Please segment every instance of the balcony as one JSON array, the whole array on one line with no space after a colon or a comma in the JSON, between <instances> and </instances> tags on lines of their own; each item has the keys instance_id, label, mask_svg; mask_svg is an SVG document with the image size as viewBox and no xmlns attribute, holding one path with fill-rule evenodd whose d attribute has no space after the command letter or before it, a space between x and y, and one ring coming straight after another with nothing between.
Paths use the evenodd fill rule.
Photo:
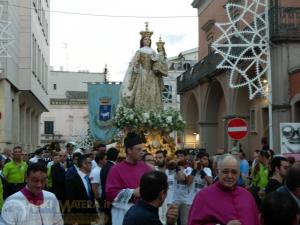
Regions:
<instances>
[{"instance_id":1,"label":"balcony","mask_svg":"<svg viewBox=\"0 0 300 225\"><path fill-rule=\"evenodd\" d=\"M272 42L296 41L300 41L300 7L274 7L270 9L270 14L269 12L270 18L270 37Z\"/></svg>"},{"instance_id":2,"label":"balcony","mask_svg":"<svg viewBox=\"0 0 300 225\"><path fill-rule=\"evenodd\" d=\"M182 74L178 77L177 78L177 91L179 94L184 92L195 87L199 83L207 79L211 76L216 75L214 74L218 71L216 69L217 65L221 62L222 57L218 54L216 54L213 52L207 56L194 65L190 70L188 70Z\"/></svg>"},{"instance_id":3,"label":"balcony","mask_svg":"<svg viewBox=\"0 0 300 225\"><path fill-rule=\"evenodd\" d=\"M41 134L41 143L44 144L48 144L52 142L64 143L66 141L62 139L63 135L61 134Z\"/></svg>"},{"instance_id":4,"label":"balcony","mask_svg":"<svg viewBox=\"0 0 300 225\"><path fill-rule=\"evenodd\" d=\"M272 42L300 41L300 8L292 7L275 7L270 9L270 38ZM217 65L221 62L222 57L218 54L211 53L197 63L189 70L180 75L177 79L177 91L179 95L193 88L221 71L216 69ZM236 48L236 53L240 52L240 50ZM239 40L235 40L234 43L240 42Z\"/></svg>"}]
</instances>

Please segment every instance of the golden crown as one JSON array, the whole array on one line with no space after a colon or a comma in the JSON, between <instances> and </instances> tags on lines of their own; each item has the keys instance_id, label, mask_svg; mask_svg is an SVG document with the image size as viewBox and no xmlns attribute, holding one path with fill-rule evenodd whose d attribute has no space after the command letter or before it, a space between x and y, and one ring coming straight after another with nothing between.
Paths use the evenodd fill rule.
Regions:
<instances>
[{"instance_id":1,"label":"golden crown","mask_svg":"<svg viewBox=\"0 0 300 225\"><path fill-rule=\"evenodd\" d=\"M145 30L140 32L140 35L141 33L142 37L147 37L145 36L151 37L153 33L153 31L149 31L148 26L149 23L147 22L145 22Z\"/></svg>"},{"instance_id":2,"label":"golden crown","mask_svg":"<svg viewBox=\"0 0 300 225\"><path fill-rule=\"evenodd\" d=\"M160 35L159 40L160 41L156 42L157 46L162 46L163 47L165 43L164 40L163 42L161 37Z\"/></svg>"}]
</instances>

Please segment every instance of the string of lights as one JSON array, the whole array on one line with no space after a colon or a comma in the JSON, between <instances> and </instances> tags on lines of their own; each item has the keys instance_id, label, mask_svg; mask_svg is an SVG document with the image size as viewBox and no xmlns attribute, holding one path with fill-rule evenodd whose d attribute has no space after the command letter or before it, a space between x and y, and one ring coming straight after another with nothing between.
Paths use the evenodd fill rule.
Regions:
<instances>
[{"instance_id":1,"label":"string of lights","mask_svg":"<svg viewBox=\"0 0 300 225\"><path fill-rule=\"evenodd\" d=\"M55 10L48 10L44 9L45 12L54 13L64 14L73 15L86 16L101 17L120 18L129 18L148 19L167 19L186 18L197 18L197 16L178 15L170 16L144 16L126 15L121 15L103 14L84 13L76 12L61 11ZM32 10L36 10L35 8L17 5L15 4L9 4L8 2L8 6L26 9ZM38 8L37 10L39 10Z\"/></svg>"}]
</instances>

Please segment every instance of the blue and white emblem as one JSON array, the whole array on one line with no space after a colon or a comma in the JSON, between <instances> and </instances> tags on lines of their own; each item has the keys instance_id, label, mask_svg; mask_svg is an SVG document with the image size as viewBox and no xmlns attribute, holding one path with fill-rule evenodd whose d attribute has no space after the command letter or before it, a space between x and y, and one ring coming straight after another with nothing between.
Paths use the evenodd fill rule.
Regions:
<instances>
[{"instance_id":1,"label":"blue and white emblem","mask_svg":"<svg viewBox=\"0 0 300 225\"><path fill-rule=\"evenodd\" d=\"M110 98L107 98L103 97L105 98L100 98L99 113L99 120L103 122L107 122L107 121L111 120L112 109L111 100Z\"/></svg>"}]
</instances>

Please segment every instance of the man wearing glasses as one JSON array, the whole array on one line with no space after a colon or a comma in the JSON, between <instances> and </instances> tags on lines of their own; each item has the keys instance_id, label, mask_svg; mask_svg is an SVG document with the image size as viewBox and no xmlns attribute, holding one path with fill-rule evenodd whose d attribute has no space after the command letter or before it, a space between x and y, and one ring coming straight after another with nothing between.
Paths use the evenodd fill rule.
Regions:
<instances>
[{"instance_id":1,"label":"man wearing glasses","mask_svg":"<svg viewBox=\"0 0 300 225\"><path fill-rule=\"evenodd\" d=\"M233 155L226 155L220 163L218 167L218 181L197 193L190 210L188 225L208 225L212 224L229 225L259 225L258 217L259 213L254 200L250 192L243 188L237 186L237 182L239 175L239 161Z\"/></svg>"}]
</instances>

